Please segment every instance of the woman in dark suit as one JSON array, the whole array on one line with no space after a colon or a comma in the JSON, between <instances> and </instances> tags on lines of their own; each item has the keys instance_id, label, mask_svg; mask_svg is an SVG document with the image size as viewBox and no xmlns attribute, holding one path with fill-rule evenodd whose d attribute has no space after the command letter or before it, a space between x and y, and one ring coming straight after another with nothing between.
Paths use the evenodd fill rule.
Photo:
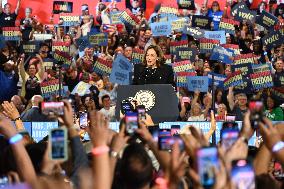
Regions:
<instances>
[{"instance_id":1,"label":"woman in dark suit","mask_svg":"<svg viewBox=\"0 0 284 189\"><path fill-rule=\"evenodd\" d=\"M170 84L174 85L174 76L173 71L171 66L167 65L164 64L164 59L162 51L159 46L154 45L150 45L147 49L145 54L144 56L144 60L142 64L136 64L134 67L134 74L133 83L134 85L153 84Z\"/></svg>"}]
</instances>

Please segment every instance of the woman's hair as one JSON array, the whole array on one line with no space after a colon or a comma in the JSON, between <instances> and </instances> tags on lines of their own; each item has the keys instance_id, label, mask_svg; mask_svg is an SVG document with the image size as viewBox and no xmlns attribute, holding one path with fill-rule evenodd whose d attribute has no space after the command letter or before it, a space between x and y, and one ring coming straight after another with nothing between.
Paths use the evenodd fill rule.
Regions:
<instances>
[{"instance_id":1,"label":"woman's hair","mask_svg":"<svg viewBox=\"0 0 284 189\"><path fill-rule=\"evenodd\" d=\"M150 45L145 52L143 62L142 64L145 66L147 65L146 58L146 57L148 50L153 49L154 49L157 55L157 62L156 60L157 67L162 66L160 65L164 64L165 60L164 62L164 56L162 51L160 47L156 45Z\"/></svg>"}]
</instances>

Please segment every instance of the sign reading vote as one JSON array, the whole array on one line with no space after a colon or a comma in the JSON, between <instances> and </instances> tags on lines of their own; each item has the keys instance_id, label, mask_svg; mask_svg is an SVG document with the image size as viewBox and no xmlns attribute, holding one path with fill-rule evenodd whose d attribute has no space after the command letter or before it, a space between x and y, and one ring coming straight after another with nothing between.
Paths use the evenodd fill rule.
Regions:
<instances>
[{"instance_id":1,"label":"sign reading vote","mask_svg":"<svg viewBox=\"0 0 284 189\"><path fill-rule=\"evenodd\" d=\"M221 41L220 42L220 44L225 44L226 42L225 31L223 30L219 31L205 31L204 37L209 39L213 39Z\"/></svg>"},{"instance_id":2,"label":"sign reading vote","mask_svg":"<svg viewBox=\"0 0 284 189\"><path fill-rule=\"evenodd\" d=\"M247 20L250 21L254 21L256 17L256 14L258 14L254 11L249 10L247 6L246 6L244 2L240 3L238 3L232 10L232 14L235 18L236 20L241 21Z\"/></svg>"},{"instance_id":3,"label":"sign reading vote","mask_svg":"<svg viewBox=\"0 0 284 189\"><path fill-rule=\"evenodd\" d=\"M172 29L172 27L171 22L155 22L150 25L151 27L151 29L153 36L164 36L171 35Z\"/></svg>"},{"instance_id":4,"label":"sign reading vote","mask_svg":"<svg viewBox=\"0 0 284 189\"><path fill-rule=\"evenodd\" d=\"M187 77L187 86L189 91L193 91L208 92L208 77L206 76L191 76Z\"/></svg>"},{"instance_id":5,"label":"sign reading vote","mask_svg":"<svg viewBox=\"0 0 284 189\"><path fill-rule=\"evenodd\" d=\"M120 54L119 54L114 61L112 66L112 70L110 76L110 80L112 83L116 83L122 85L129 85L131 82L131 74L133 69L133 65L131 63L127 58Z\"/></svg>"},{"instance_id":6,"label":"sign reading vote","mask_svg":"<svg viewBox=\"0 0 284 189\"><path fill-rule=\"evenodd\" d=\"M215 46L211 54L210 60L214 60L220 61L227 64L232 64L233 61L234 51L225 48L220 46Z\"/></svg>"},{"instance_id":7,"label":"sign reading vote","mask_svg":"<svg viewBox=\"0 0 284 189\"><path fill-rule=\"evenodd\" d=\"M258 18L257 16L256 23L266 28L267 29L273 28L278 22L278 18L273 15L269 13L264 10L263 10L260 16Z\"/></svg>"},{"instance_id":8,"label":"sign reading vote","mask_svg":"<svg viewBox=\"0 0 284 189\"><path fill-rule=\"evenodd\" d=\"M263 46L264 44L268 50L269 50L277 46L282 44L284 39L284 37L281 33L280 31L275 31L271 32L264 37L262 39Z\"/></svg>"},{"instance_id":9,"label":"sign reading vote","mask_svg":"<svg viewBox=\"0 0 284 189\"><path fill-rule=\"evenodd\" d=\"M53 4L53 12L54 14L65 13L72 13L73 11L73 2L61 1L54 1Z\"/></svg>"},{"instance_id":10,"label":"sign reading vote","mask_svg":"<svg viewBox=\"0 0 284 189\"><path fill-rule=\"evenodd\" d=\"M53 129L58 128L58 122L32 122L32 138L36 141L34 142L39 142L41 140L45 137L48 136L50 130Z\"/></svg>"},{"instance_id":11,"label":"sign reading vote","mask_svg":"<svg viewBox=\"0 0 284 189\"><path fill-rule=\"evenodd\" d=\"M185 26L184 27L183 33L190 35L195 38L198 39L203 38L205 33L205 31L201 29L193 27L191 27L187 25Z\"/></svg>"}]
</instances>

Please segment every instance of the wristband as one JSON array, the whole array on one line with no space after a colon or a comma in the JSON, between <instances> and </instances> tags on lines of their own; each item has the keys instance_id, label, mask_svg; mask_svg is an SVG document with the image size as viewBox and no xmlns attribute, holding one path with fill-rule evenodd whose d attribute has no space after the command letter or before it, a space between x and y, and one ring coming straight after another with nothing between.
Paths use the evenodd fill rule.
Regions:
<instances>
[{"instance_id":1,"label":"wristband","mask_svg":"<svg viewBox=\"0 0 284 189\"><path fill-rule=\"evenodd\" d=\"M12 121L15 121L21 120L21 117L17 117L17 118Z\"/></svg>"},{"instance_id":2,"label":"wristband","mask_svg":"<svg viewBox=\"0 0 284 189\"><path fill-rule=\"evenodd\" d=\"M159 177L155 180L156 186L157 184L158 189L168 189L168 182L165 178Z\"/></svg>"},{"instance_id":3,"label":"wristband","mask_svg":"<svg viewBox=\"0 0 284 189\"><path fill-rule=\"evenodd\" d=\"M101 146L93 148L92 150L92 154L96 156L104 154L109 152L109 147L105 145L106 146Z\"/></svg>"},{"instance_id":4,"label":"wristband","mask_svg":"<svg viewBox=\"0 0 284 189\"><path fill-rule=\"evenodd\" d=\"M17 143L23 139L23 136L21 134L17 134L15 135L9 139L9 144L13 144Z\"/></svg>"},{"instance_id":5,"label":"wristband","mask_svg":"<svg viewBox=\"0 0 284 189\"><path fill-rule=\"evenodd\" d=\"M272 148L272 152L276 153L277 152L283 149L284 147L284 142L282 141L280 141L276 143Z\"/></svg>"}]
</instances>

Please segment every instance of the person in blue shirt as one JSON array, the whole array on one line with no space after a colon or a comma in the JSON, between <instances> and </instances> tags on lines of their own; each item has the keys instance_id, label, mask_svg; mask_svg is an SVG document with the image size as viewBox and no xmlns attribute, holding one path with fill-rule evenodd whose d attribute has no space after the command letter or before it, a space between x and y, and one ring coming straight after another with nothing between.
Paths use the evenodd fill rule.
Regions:
<instances>
[{"instance_id":1,"label":"person in blue shirt","mask_svg":"<svg viewBox=\"0 0 284 189\"><path fill-rule=\"evenodd\" d=\"M17 84L19 80L18 69L16 65L13 61L10 60L4 64L3 69L0 70L0 102L6 101L10 101L11 98L18 93L17 86Z\"/></svg>"},{"instance_id":2,"label":"person in blue shirt","mask_svg":"<svg viewBox=\"0 0 284 189\"><path fill-rule=\"evenodd\" d=\"M213 30L215 30L215 31L219 29L219 24L221 20L223 13L224 12L220 10L220 6L218 2L213 0L211 9L208 10L208 17L212 18L213 26ZM207 6L207 0L206 2L206 8Z\"/></svg>"}]
</instances>

